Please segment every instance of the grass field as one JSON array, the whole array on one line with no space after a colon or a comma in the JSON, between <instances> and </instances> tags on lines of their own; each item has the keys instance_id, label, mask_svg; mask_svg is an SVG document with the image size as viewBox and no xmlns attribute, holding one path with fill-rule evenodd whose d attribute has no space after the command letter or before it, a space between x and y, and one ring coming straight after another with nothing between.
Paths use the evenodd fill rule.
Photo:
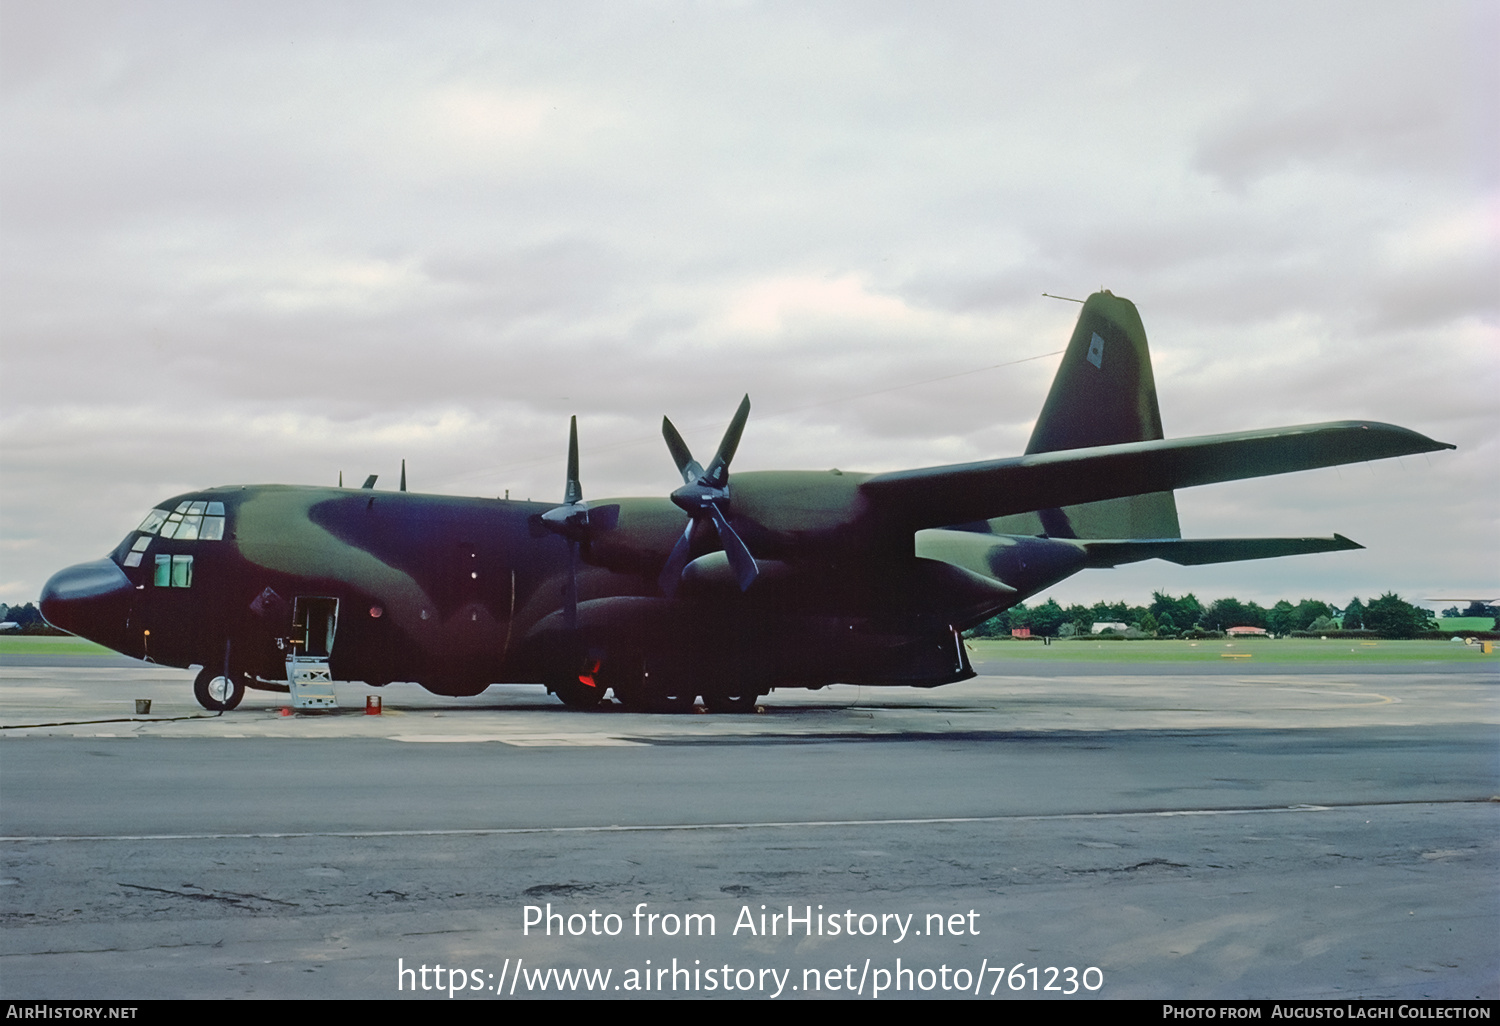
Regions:
<instances>
[{"instance_id":1,"label":"grass field","mask_svg":"<svg viewBox=\"0 0 1500 1026\"><path fill-rule=\"evenodd\" d=\"M1494 630L1494 617L1472 617L1438 618L1439 629L1446 631L1458 631L1462 630L1485 631Z\"/></svg>"},{"instance_id":2,"label":"grass field","mask_svg":"<svg viewBox=\"0 0 1500 1026\"><path fill-rule=\"evenodd\" d=\"M1468 646L1447 641L1367 641L1299 639L1128 641L1055 640L1051 645L1043 645L1040 640L998 640L982 639L969 641L972 660L1050 659L1060 662L1102 662L1131 664L1203 662L1229 663L1230 657L1250 655L1241 662L1293 664L1349 662L1416 662L1496 661L1500 655L1482 655L1479 644Z\"/></svg>"},{"instance_id":3,"label":"grass field","mask_svg":"<svg viewBox=\"0 0 1500 1026\"><path fill-rule=\"evenodd\" d=\"M70 636L19 636L0 636L0 661L7 655L97 655L104 656L113 654L110 650L81 638Z\"/></svg>"}]
</instances>

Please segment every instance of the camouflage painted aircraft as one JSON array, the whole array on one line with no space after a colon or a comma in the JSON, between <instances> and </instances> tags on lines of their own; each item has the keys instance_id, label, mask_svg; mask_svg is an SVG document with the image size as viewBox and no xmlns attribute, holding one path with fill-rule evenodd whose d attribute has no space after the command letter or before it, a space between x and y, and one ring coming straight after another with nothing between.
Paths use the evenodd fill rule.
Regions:
<instances>
[{"instance_id":1,"label":"camouflage painted aircraft","mask_svg":"<svg viewBox=\"0 0 1500 1026\"><path fill-rule=\"evenodd\" d=\"M750 410L747 396L706 469L665 418L663 436L684 483L667 498L630 498L589 505L582 496L575 420L562 505L424 494L363 489L229 485L164 500L107 558L61 570L47 584L40 605L50 623L136 658L201 670L194 689L205 708L234 708L247 687L287 691L287 654L322 655L334 680L415 681L442 695L475 695L494 682L539 682L571 707L595 707L609 691L630 709L687 710L700 695L710 711L745 711L772 688L818 688L834 682L932 687L974 676L959 633L1080 570L1157 558L1190 565L1359 548L1347 538L1183 539L1172 489L1453 448L1397 426L1348 421L1173 440L1164 439L1144 328L1132 303L1103 291L1088 298L1023 457L888 473L728 471Z\"/></svg>"}]
</instances>

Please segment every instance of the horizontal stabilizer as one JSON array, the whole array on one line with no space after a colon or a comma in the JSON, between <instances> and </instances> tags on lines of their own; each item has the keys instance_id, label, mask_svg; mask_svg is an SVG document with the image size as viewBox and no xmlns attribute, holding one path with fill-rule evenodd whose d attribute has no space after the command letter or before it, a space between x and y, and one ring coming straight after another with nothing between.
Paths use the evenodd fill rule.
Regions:
<instances>
[{"instance_id":1,"label":"horizontal stabilizer","mask_svg":"<svg viewBox=\"0 0 1500 1026\"><path fill-rule=\"evenodd\" d=\"M1034 454L1008 459L879 474L864 481L859 489L890 526L913 531L1119 497L1454 448L1398 426L1372 422L1347 421L1180 439L1146 441Z\"/></svg>"},{"instance_id":2,"label":"horizontal stabilizer","mask_svg":"<svg viewBox=\"0 0 1500 1026\"><path fill-rule=\"evenodd\" d=\"M1155 558L1183 565L1198 565L1278 557L1291 555L1359 549L1364 547L1339 534L1329 538L1251 538L1114 540L1088 541L1083 543L1089 555L1088 567L1103 568Z\"/></svg>"}]
</instances>

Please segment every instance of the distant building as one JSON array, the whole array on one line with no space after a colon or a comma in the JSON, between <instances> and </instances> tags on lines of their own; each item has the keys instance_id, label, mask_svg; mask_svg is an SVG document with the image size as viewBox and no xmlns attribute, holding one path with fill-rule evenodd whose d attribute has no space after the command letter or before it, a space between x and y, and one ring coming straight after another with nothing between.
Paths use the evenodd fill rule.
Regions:
<instances>
[{"instance_id":1,"label":"distant building","mask_svg":"<svg viewBox=\"0 0 1500 1026\"><path fill-rule=\"evenodd\" d=\"M1268 632L1266 629L1249 626L1235 626L1227 629L1226 634L1230 636L1267 636Z\"/></svg>"},{"instance_id":2,"label":"distant building","mask_svg":"<svg viewBox=\"0 0 1500 1026\"><path fill-rule=\"evenodd\" d=\"M1129 629L1127 624L1118 622L1094 622L1091 627L1090 634L1100 634L1107 630L1113 630L1120 633L1124 633Z\"/></svg>"},{"instance_id":3,"label":"distant building","mask_svg":"<svg viewBox=\"0 0 1500 1026\"><path fill-rule=\"evenodd\" d=\"M1031 635L1031 631L1029 627L1011 628L1011 636L1017 638L1029 638Z\"/></svg>"}]
</instances>

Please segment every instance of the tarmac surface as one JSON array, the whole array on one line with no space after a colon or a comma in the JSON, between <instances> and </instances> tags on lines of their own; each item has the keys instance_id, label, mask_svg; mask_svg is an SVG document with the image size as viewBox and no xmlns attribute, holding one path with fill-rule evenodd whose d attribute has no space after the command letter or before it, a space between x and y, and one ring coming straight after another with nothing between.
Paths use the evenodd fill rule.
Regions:
<instances>
[{"instance_id":1,"label":"tarmac surface","mask_svg":"<svg viewBox=\"0 0 1500 1026\"><path fill-rule=\"evenodd\" d=\"M1500 998L1500 662L1400 665L1113 667L1039 662L979 665L979 679L929 691L843 687L771 694L758 714L673 716L565 710L538 687L497 686L472 699L440 699L412 685L339 685L339 713L283 715L284 696L252 691L238 711L211 717L193 703L190 673L107 658L9 657L0 666L0 992L6 998L324 997L512 1000L523 997L837 997L1354 998ZM382 716L362 714L371 695L384 700Z\"/></svg>"}]
</instances>

